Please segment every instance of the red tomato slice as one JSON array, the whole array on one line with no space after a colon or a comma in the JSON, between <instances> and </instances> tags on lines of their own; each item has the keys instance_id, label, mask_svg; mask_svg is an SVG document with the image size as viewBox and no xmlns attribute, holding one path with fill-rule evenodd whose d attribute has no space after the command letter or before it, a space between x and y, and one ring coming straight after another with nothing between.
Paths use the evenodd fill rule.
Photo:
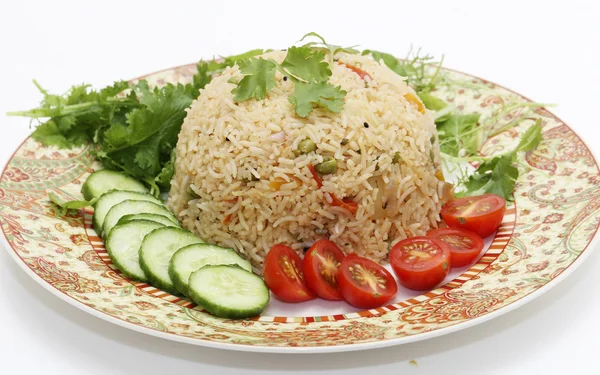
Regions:
<instances>
[{"instance_id":1,"label":"red tomato slice","mask_svg":"<svg viewBox=\"0 0 600 375\"><path fill-rule=\"evenodd\" d=\"M302 302L316 298L316 295L306 286L302 269L302 261L298 254L291 248L281 244L277 244L271 248L265 259L264 269L263 270L265 283L277 299L286 302Z\"/></svg>"},{"instance_id":2,"label":"red tomato slice","mask_svg":"<svg viewBox=\"0 0 600 375\"><path fill-rule=\"evenodd\" d=\"M339 206L348 210L354 215L357 212L358 208L358 204L351 199L349 198L345 198L341 199L337 198L334 194L330 194L332 201L331 205L334 206Z\"/></svg>"},{"instance_id":3,"label":"red tomato slice","mask_svg":"<svg viewBox=\"0 0 600 375\"><path fill-rule=\"evenodd\" d=\"M456 199L446 203L442 208L441 215L444 220L450 227L466 229L476 233L484 238L494 233L500 225L503 219L506 208L506 202L502 197L492 194L487 194L479 196L467 197Z\"/></svg>"},{"instance_id":4,"label":"red tomato slice","mask_svg":"<svg viewBox=\"0 0 600 375\"><path fill-rule=\"evenodd\" d=\"M323 185L322 181L320 177L311 163L310 165L309 163L308 168L317 184L318 188L320 189Z\"/></svg>"},{"instance_id":5,"label":"red tomato slice","mask_svg":"<svg viewBox=\"0 0 600 375\"><path fill-rule=\"evenodd\" d=\"M451 252L451 267L462 267L471 263L477 258L484 246L484 241L478 234L464 229L452 228L440 228L431 230L427 234L428 237L436 238L447 244Z\"/></svg>"},{"instance_id":6,"label":"red tomato slice","mask_svg":"<svg viewBox=\"0 0 600 375\"><path fill-rule=\"evenodd\" d=\"M321 239L314 243L305 255L303 262L303 269L307 286L320 297L329 300L342 300L343 298L338 287L337 275L341 263L345 256L336 244L331 241L325 239Z\"/></svg>"},{"instance_id":7,"label":"red tomato slice","mask_svg":"<svg viewBox=\"0 0 600 375\"><path fill-rule=\"evenodd\" d=\"M353 65L345 63L339 62L341 64L345 66L349 69L358 74L360 78L364 80L367 75L372 81L372 78L370 74L363 70Z\"/></svg>"},{"instance_id":8,"label":"red tomato slice","mask_svg":"<svg viewBox=\"0 0 600 375\"><path fill-rule=\"evenodd\" d=\"M396 244L391 250L389 254L389 259L392 267L401 285L414 290L430 290L442 282L449 272L450 268L450 259L451 255L449 247L444 242L437 239L422 236L418 236L403 240Z\"/></svg>"},{"instance_id":9,"label":"red tomato slice","mask_svg":"<svg viewBox=\"0 0 600 375\"><path fill-rule=\"evenodd\" d=\"M356 307L367 309L376 308L390 301L397 292L398 286L392 274L380 265L373 261L365 258L354 255L350 255L343 260L340 267L338 275L338 282L341 293L345 300L350 304Z\"/></svg>"}]
</instances>

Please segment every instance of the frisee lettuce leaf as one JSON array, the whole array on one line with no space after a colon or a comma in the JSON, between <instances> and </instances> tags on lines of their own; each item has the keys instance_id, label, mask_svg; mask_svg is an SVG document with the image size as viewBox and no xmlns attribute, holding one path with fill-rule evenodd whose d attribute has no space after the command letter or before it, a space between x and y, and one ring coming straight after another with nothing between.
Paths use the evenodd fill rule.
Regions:
<instances>
[{"instance_id":1,"label":"frisee lettuce leaf","mask_svg":"<svg viewBox=\"0 0 600 375\"><path fill-rule=\"evenodd\" d=\"M446 120L438 124L438 133L441 151L446 154L457 157L463 155L475 155L480 147L480 140L472 134L477 134L477 125L480 118L480 114L476 113L470 114L455 114L448 116Z\"/></svg>"},{"instance_id":2,"label":"frisee lettuce leaf","mask_svg":"<svg viewBox=\"0 0 600 375\"><path fill-rule=\"evenodd\" d=\"M516 166L520 152L529 152L535 150L542 140L542 136L541 119L538 119L535 124L529 127L521 137L519 143L515 149L506 153L489 158L481 163L474 173L473 173L458 183L465 188L457 194L460 196L468 196L492 193L501 196L508 201L514 200L513 194L515 187L516 181L520 173Z\"/></svg>"}]
</instances>

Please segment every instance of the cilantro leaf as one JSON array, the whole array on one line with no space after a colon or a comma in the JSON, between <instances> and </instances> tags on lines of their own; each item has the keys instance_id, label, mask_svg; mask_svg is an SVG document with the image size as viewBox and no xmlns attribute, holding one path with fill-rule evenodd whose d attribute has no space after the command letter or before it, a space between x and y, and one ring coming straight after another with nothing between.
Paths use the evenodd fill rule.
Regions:
<instances>
[{"instance_id":1,"label":"cilantro leaf","mask_svg":"<svg viewBox=\"0 0 600 375\"><path fill-rule=\"evenodd\" d=\"M68 210L77 210L81 208L91 206L95 203L96 199L92 199L91 201L81 200L66 201L61 198L56 194L52 192L48 192L48 196L51 202L59 207L59 215L64 216Z\"/></svg>"},{"instance_id":2,"label":"cilantro leaf","mask_svg":"<svg viewBox=\"0 0 600 375\"><path fill-rule=\"evenodd\" d=\"M295 106L295 110L298 115L305 118L312 112L315 107L320 107L325 108L335 113L339 113L343 109L346 92L339 87L326 82L309 84L298 82L297 81L293 95L289 97L289 102Z\"/></svg>"},{"instance_id":3,"label":"cilantro leaf","mask_svg":"<svg viewBox=\"0 0 600 375\"><path fill-rule=\"evenodd\" d=\"M309 42L303 45L303 47L316 47L321 46L328 50L329 54L329 63L333 65L333 58L336 52L343 52L351 54L356 54L360 52L352 47L344 47L327 43L323 37L318 34L314 32L309 32L302 37L299 41L303 41L309 37L314 37L320 40L320 42Z\"/></svg>"},{"instance_id":4,"label":"cilantro leaf","mask_svg":"<svg viewBox=\"0 0 600 375\"><path fill-rule=\"evenodd\" d=\"M238 62L260 55L265 53L266 51L262 49L254 49L241 54L224 57L223 61L217 62L219 61L214 60L207 62L200 61L199 65L204 69L212 75L213 74L219 73L225 69L226 67L230 67L234 65ZM202 69L197 69L200 71Z\"/></svg>"},{"instance_id":5,"label":"cilantro leaf","mask_svg":"<svg viewBox=\"0 0 600 375\"><path fill-rule=\"evenodd\" d=\"M67 149L85 144L86 139L85 135L83 136L79 133L66 134L62 132L56 122L52 120L48 120L40 125L33 131L32 136L33 139L48 146L56 146L60 148Z\"/></svg>"},{"instance_id":6,"label":"cilantro leaf","mask_svg":"<svg viewBox=\"0 0 600 375\"><path fill-rule=\"evenodd\" d=\"M239 83L237 87L232 90L234 97L234 101L241 102L253 98L260 100L264 99L268 91L276 86L275 73L278 64L272 61L259 58L251 58L251 59L238 62L241 72L245 75Z\"/></svg>"},{"instance_id":7,"label":"cilantro leaf","mask_svg":"<svg viewBox=\"0 0 600 375\"><path fill-rule=\"evenodd\" d=\"M163 168L163 165L171 160L171 150L175 147L180 129L186 114L186 109L191 105L193 98L187 95L185 87L181 85L173 85L169 84L159 89L155 88L150 97L143 100L147 106L135 109L126 115L128 125L114 124L104 133L104 150L113 161L135 177L148 181L153 181Z\"/></svg>"},{"instance_id":8,"label":"cilantro leaf","mask_svg":"<svg viewBox=\"0 0 600 375\"><path fill-rule=\"evenodd\" d=\"M538 119L535 124L528 128L526 132L521 136L520 141L514 152L527 151L525 152L534 150L538 146L542 139L542 134L541 119Z\"/></svg>"},{"instance_id":9,"label":"cilantro leaf","mask_svg":"<svg viewBox=\"0 0 600 375\"><path fill-rule=\"evenodd\" d=\"M471 114L455 114L450 116L447 120L442 123L438 124L438 133L440 141L440 148L443 153L453 156L459 156L459 154L464 152L467 155L475 155L479 148L480 143L479 138L479 133L477 130L477 124L480 118L480 114L475 113Z\"/></svg>"},{"instance_id":10,"label":"cilantro leaf","mask_svg":"<svg viewBox=\"0 0 600 375\"><path fill-rule=\"evenodd\" d=\"M158 186L162 188L163 190L168 191L170 188L171 180L174 173L175 164L176 158L176 151L174 147L171 152L170 159L167 163L164 164L160 173L156 176L155 180Z\"/></svg>"},{"instance_id":11,"label":"cilantro leaf","mask_svg":"<svg viewBox=\"0 0 600 375\"><path fill-rule=\"evenodd\" d=\"M326 54L307 47L291 47L288 50L285 60L282 62L281 67L287 70L292 75L308 83L317 83L327 81L332 74L328 63L324 59Z\"/></svg>"},{"instance_id":12,"label":"cilantro leaf","mask_svg":"<svg viewBox=\"0 0 600 375\"><path fill-rule=\"evenodd\" d=\"M514 154L496 157L483 163L478 167L474 174L471 175L465 184L466 191L461 195L480 195L490 193L501 196L508 201L512 201L516 181L519 175L519 171L514 165Z\"/></svg>"}]
</instances>

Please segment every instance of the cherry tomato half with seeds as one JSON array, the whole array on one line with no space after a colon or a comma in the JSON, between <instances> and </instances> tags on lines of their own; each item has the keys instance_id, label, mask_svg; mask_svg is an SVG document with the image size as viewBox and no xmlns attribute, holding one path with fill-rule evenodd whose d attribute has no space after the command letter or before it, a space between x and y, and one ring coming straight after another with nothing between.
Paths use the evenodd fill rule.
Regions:
<instances>
[{"instance_id":1,"label":"cherry tomato half with seeds","mask_svg":"<svg viewBox=\"0 0 600 375\"><path fill-rule=\"evenodd\" d=\"M303 269L307 286L321 298L329 300L342 300L343 298L338 287L338 282L337 277L339 268L345 256L336 244L326 239L322 239L315 242L305 255L303 262Z\"/></svg>"},{"instance_id":2,"label":"cherry tomato half with seeds","mask_svg":"<svg viewBox=\"0 0 600 375\"><path fill-rule=\"evenodd\" d=\"M392 274L383 267L372 260L354 255L350 255L342 261L338 275L338 282L341 293L344 299L350 304L359 308L370 309L378 307L390 301L397 292L398 286Z\"/></svg>"},{"instance_id":3,"label":"cherry tomato half with seeds","mask_svg":"<svg viewBox=\"0 0 600 375\"><path fill-rule=\"evenodd\" d=\"M398 243L390 250L389 257L390 263L394 272L398 278L400 284L412 290L429 290L441 283L448 274L450 269L451 252L447 244L438 239L421 236L404 239Z\"/></svg>"},{"instance_id":4,"label":"cherry tomato half with seeds","mask_svg":"<svg viewBox=\"0 0 600 375\"><path fill-rule=\"evenodd\" d=\"M282 244L277 244L271 248L266 257L263 271L265 283L277 299L286 302L301 302L314 299L317 296L306 286L302 269L302 261L298 254L291 248Z\"/></svg>"},{"instance_id":5,"label":"cherry tomato half with seeds","mask_svg":"<svg viewBox=\"0 0 600 375\"><path fill-rule=\"evenodd\" d=\"M486 194L484 195L460 198L447 202L442 208L441 215L444 220L450 227L466 229L476 233L483 238L493 234L499 227L503 219L506 209L506 201L502 197L492 194Z\"/></svg>"},{"instance_id":6,"label":"cherry tomato half with seeds","mask_svg":"<svg viewBox=\"0 0 600 375\"><path fill-rule=\"evenodd\" d=\"M447 244L451 253L451 267L462 267L472 263L479 255L484 246L484 241L477 233L458 228L439 228L431 230L427 234L428 237L436 238Z\"/></svg>"}]
</instances>

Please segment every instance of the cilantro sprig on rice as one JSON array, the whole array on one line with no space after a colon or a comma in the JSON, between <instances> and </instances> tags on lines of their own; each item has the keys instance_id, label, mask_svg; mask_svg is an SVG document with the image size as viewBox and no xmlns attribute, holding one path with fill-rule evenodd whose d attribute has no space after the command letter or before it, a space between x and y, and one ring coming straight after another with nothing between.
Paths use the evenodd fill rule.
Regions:
<instances>
[{"instance_id":1,"label":"cilantro sprig on rice","mask_svg":"<svg viewBox=\"0 0 600 375\"><path fill-rule=\"evenodd\" d=\"M317 36L322 42L311 42L299 47L293 46L289 48L284 61L280 64L271 59L255 58L240 62L239 67L244 76L233 90L234 99L237 103L252 99L263 100L268 92L276 86L276 71L280 72L295 84L295 91L289 98L289 102L294 105L296 114L301 117L306 118L317 106L338 114L343 109L346 92L339 87L332 85L328 81L332 74L331 67L333 56L338 50L348 50L340 47L327 44L324 39L314 33L306 34L302 40L309 36ZM325 62L325 51L329 52L329 59Z\"/></svg>"}]
</instances>

